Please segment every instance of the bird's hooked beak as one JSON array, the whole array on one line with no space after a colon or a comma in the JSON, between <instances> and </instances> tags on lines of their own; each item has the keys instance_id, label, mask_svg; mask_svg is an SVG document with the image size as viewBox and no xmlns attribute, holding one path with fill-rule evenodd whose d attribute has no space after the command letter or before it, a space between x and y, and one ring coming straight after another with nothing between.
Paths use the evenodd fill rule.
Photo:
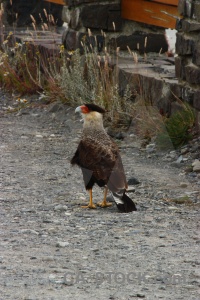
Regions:
<instances>
[{"instance_id":1,"label":"bird's hooked beak","mask_svg":"<svg viewBox=\"0 0 200 300\"><path fill-rule=\"evenodd\" d=\"M84 115L86 112L86 106L82 105L83 106L79 106L75 109L75 113L80 113L82 117L80 121L80 122L84 122Z\"/></svg>"},{"instance_id":2,"label":"bird's hooked beak","mask_svg":"<svg viewBox=\"0 0 200 300\"><path fill-rule=\"evenodd\" d=\"M82 113L82 111L81 106L79 106L75 109L75 113Z\"/></svg>"},{"instance_id":3,"label":"bird's hooked beak","mask_svg":"<svg viewBox=\"0 0 200 300\"><path fill-rule=\"evenodd\" d=\"M86 105L83 105L79 106L75 109L75 113L80 112L78 113L84 114L88 114L89 112L89 110L87 106Z\"/></svg>"}]
</instances>

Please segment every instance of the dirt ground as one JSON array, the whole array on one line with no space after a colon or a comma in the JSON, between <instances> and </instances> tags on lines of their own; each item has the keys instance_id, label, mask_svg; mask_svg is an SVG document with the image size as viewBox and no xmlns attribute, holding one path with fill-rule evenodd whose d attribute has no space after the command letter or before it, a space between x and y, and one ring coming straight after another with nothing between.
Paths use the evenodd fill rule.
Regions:
<instances>
[{"instance_id":1,"label":"dirt ground","mask_svg":"<svg viewBox=\"0 0 200 300\"><path fill-rule=\"evenodd\" d=\"M195 173L189 177L184 173L185 163L176 165L170 157L166 159L166 153L157 152L150 154L140 148L140 143L134 135L128 133L127 137L119 143L124 165L128 179L135 177L141 182L135 186L135 192L129 193L137 205L138 211L127 214L119 213L114 203L112 207L106 209L100 208L93 210L84 209L80 206L88 202L88 196L84 188L81 172L78 168L70 166L70 160L76 148L80 135L82 126L79 116L75 117L73 109L58 103L47 106L34 105L33 107L7 113L8 105L12 111L12 100L9 104L2 93L0 103L0 279L0 300L22 299L31 300L95 299L99 300L158 299L180 299L195 300L200 299L200 274L199 265L200 237L198 236L200 175ZM98 188L94 188L94 203L102 199L102 191ZM182 198L183 202L174 200Z\"/></svg>"}]
</instances>

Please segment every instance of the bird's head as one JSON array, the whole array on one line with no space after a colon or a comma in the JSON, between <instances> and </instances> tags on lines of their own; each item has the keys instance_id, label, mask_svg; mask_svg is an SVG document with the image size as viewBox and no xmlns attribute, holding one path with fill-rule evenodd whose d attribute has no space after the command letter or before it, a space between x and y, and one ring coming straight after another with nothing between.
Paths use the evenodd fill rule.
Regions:
<instances>
[{"instance_id":1,"label":"bird's head","mask_svg":"<svg viewBox=\"0 0 200 300\"><path fill-rule=\"evenodd\" d=\"M84 121L84 127L88 126L103 126L103 119L102 117L105 112L106 112L105 109L104 109L99 106L95 104L89 104L86 104L79 106L75 109L75 113L79 112L82 116Z\"/></svg>"},{"instance_id":2,"label":"bird's head","mask_svg":"<svg viewBox=\"0 0 200 300\"><path fill-rule=\"evenodd\" d=\"M97 112L101 114L104 114L106 112L105 109L104 109L99 106L95 104L83 104L85 105L78 106L75 111L75 113L78 112L82 114L88 114L92 112Z\"/></svg>"}]
</instances>

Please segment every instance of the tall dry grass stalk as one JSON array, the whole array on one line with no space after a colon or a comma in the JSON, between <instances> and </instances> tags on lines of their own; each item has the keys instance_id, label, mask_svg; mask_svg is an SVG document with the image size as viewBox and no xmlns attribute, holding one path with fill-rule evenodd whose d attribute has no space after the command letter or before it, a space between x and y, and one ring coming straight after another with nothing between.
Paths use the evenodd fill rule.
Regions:
<instances>
[{"instance_id":1,"label":"tall dry grass stalk","mask_svg":"<svg viewBox=\"0 0 200 300\"><path fill-rule=\"evenodd\" d=\"M152 105L151 103L147 103L142 96L138 95L135 102L132 107L132 116L134 121L135 127L135 129L138 135L142 138L151 139L151 138L156 136L157 134L163 130L165 118L160 113L157 107Z\"/></svg>"},{"instance_id":2,"label":"tall dry grass stalk","mask_svg":"<svg viewBox=\"0 0 200 300\"><path fill-rule=\"evenodd\" d=\"M4 8L3 3L1 3L0 8L0 45L3 43L4 39L4 35L3 31L4 27L3 22Z\"/></svg>"},{"instance_id":3,"label":"tall dry grass stalk","mask_svg":"<svg viewBox=\"0 0 200 300\"><path fill-rule=\"evenodd\" d=\"M132 52L129 46L127 46L128 51L131 56L132 56L133 60L137 65L138 62L138 56L136 52Z\"/></svg>"}]
</instances>

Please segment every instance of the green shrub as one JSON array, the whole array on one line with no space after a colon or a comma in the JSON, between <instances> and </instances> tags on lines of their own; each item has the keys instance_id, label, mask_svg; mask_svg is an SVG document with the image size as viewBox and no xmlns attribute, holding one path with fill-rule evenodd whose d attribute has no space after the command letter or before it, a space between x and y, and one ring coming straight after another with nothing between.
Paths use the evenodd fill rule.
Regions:
<instances>
[{"instance_id":1,"label":"green shrub","mask_svg":"<svg viewBox=\"0 0 200 300\"><path fill-rule=\"evenodd\" d=\"M192 137L191 130L194 125L195 121L195 117L193 109L188 105L190 104L183 104L183 109L175 113L164 121L164 125L163 130L159 133L158 134L157 139L157 143L160 148L169 148L172 144L174 148L177 148L183 145L189 141Z\"/></svg>"}]
</instances>

